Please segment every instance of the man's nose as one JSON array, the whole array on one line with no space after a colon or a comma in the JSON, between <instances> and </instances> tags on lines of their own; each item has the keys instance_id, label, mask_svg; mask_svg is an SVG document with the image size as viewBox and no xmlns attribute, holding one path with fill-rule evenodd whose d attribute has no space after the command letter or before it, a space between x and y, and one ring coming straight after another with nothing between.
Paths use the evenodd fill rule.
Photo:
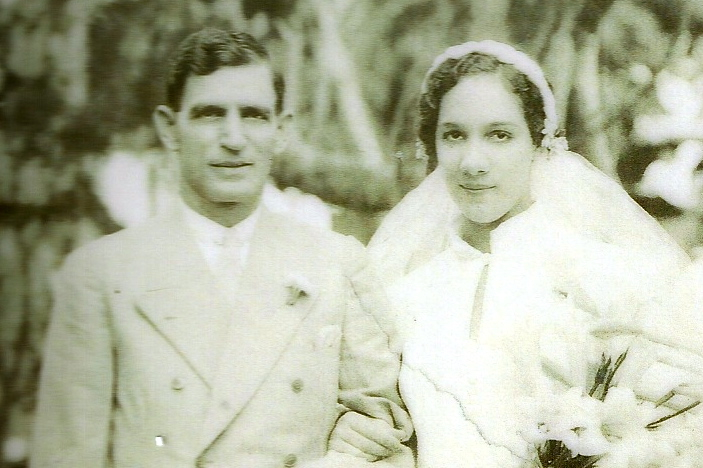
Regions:
<instances>
[{"instance_id":1,"label":"man's nose","mask_svg":"<svg viewBox=\"0 0 703 468\"><path fill-rule=\"evenodd\" d=\"M237 115L228 115L227 118L223 119L222 125L220 129L220 141L222 146L231 150L237 151L242 149L246 142L246 137L241 118Z\"/></svg>"},{"instance_id":2,"label":"man's nose","mask_svg":"<svg viewBox=\"0 0 703 468\"><path fill-rule=\"evenodd\" d=\"M487 173L490 168L490 155L487 148L483 147L479 142L471 141L466 146L462 155L460 165L460 169L467 175L475 176Z\"/></svg>"}]
</instances>

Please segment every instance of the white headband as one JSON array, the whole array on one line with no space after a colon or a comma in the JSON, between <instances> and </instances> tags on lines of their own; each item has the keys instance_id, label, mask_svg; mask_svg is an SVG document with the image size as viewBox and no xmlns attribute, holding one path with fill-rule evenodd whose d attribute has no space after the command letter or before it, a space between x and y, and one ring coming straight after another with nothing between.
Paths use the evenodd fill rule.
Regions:
<instances>
[{"instance_id":1,"label":"white headband","mask_svg":"<svg viewBox=\"0 0 703 468\"><path fill-rule=\"evenodd\" d=\"M527 55L506 44L490 40L484 40L479 42L472 41L450 47L434 60L425 77L422 84L422 94L427 92L429 77L441 64L450 59L459 59L471 53L480 53L492 56L501 62L513 66L527 77L538 89L542 96L545 115L542 146L552 150L558 147L566 149L567 144L565 138L556 136L558 129L558 120L555 98L540 66Z\"/></svg>"}]
</instances>

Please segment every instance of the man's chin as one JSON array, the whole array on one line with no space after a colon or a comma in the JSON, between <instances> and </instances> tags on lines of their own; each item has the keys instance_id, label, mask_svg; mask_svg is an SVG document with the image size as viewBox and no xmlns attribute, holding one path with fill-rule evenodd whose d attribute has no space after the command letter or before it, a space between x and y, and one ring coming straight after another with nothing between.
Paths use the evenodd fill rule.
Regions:
<instances>
[{"instance_id":1,"label":"man's chin","mask_svg":"<svg viewBox=\"0 0 703 468\"><path fill-rule=\"evenodd\" d=\"M251 192L240 192L224 194L220 194L211 198L215 204L237 206L238 205L254 205L258 204L261 198L261 191L253 193Z\"/></svg>"},{"instance_id":2,"label":"man's chin","mask_svg":"<svg viewBox=\"0 0 703 468\"><path fill-rule=\"evenodd\" d=\"M217 188L210 191L210 198L213 202L230 204L258 202L263 192L263 185L251 183L252 184L243 184L241 183L236 185Z\"/></svg>"}]
</instances>

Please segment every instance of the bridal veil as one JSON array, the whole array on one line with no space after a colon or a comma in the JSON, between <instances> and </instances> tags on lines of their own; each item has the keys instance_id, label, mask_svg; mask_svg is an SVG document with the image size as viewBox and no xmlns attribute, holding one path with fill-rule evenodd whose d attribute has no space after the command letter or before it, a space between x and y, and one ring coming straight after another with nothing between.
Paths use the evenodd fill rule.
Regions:
<instances>
[{"instance_id":1,"label":"bridal veil","mask_svg":"<svg viewBox=\"0 0 703 468\"><path fill-rule=\"evenodd\" d=\"M548 206L579 232L596 240L646 254L664 269L679 269L688 263L688 257L663 228L636 203L619 184L600 171L580 155L569 151L565 137L558 136L558 121L555 98L539 65L526 55L506 44L488 40L477 42L469 42L450 48L436 59L428 72L427 77L447 59L456 58L474 52L495 56L499 61L512 65L527 76L541 92L546 116L541 147L533 162L531 183L534 200ZM383 282L391 283L431 258L442 250L451 219L458 213L458 208L448 193L442 168L438 167L416 188L406 195L386 217L369 244L369 253ZM423 93L428 85L425 77ZM420 142L418 151L425 151Z\"/></svg>"}]
</instances>

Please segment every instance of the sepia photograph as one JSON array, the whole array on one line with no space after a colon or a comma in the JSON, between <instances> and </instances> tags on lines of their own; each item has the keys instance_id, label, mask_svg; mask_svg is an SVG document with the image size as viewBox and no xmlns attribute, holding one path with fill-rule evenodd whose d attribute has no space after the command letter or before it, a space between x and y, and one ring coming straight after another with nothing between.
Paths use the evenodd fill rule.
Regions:
<instances>
[{"instance_id":1,"label":"sepia photograph","mask_svg":"<svg viewBox=\"0 0 703 468\"><path fill-rule=\"evenodd\" d=\"M703 137L703 0L0 0L0 468L703 468Z\"/></svg>"}]
</instances>

